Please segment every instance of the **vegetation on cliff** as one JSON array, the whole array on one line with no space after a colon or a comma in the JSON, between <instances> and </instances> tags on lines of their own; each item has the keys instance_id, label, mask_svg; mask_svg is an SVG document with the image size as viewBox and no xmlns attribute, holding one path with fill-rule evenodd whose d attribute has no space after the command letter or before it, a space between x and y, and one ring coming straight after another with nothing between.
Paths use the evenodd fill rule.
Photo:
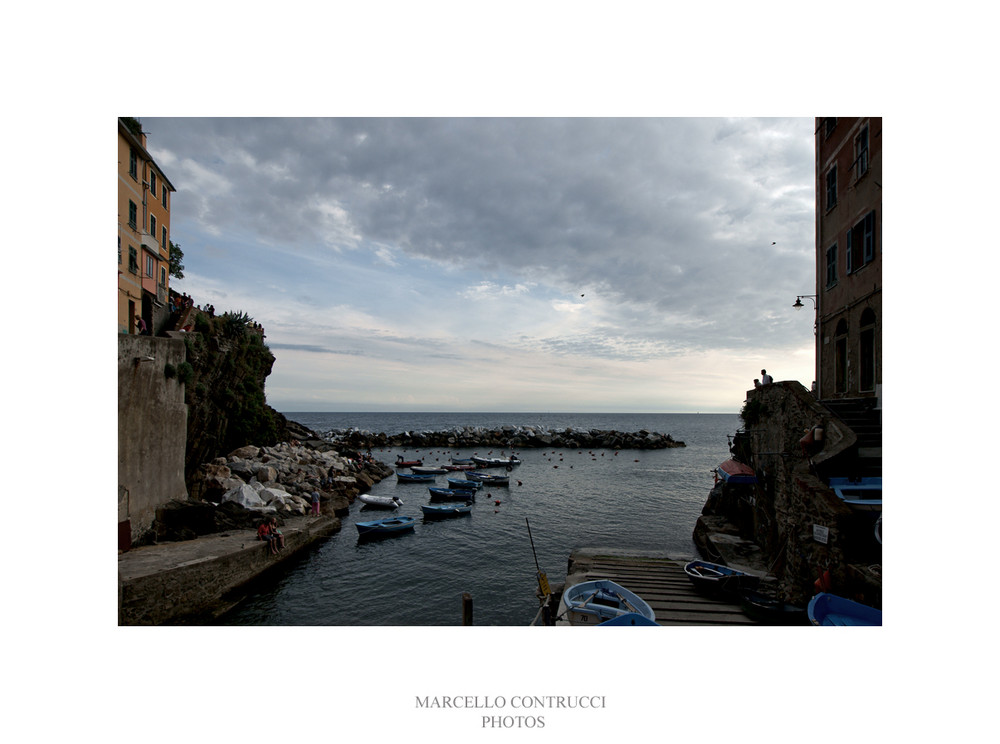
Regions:
<instances>
[{"instance_id":1,"label":"vegetation on cliff","mask_svg":"<svg viewBox=\"0 0 1000 744\"><path fill-rule=\"evenodd\" d=\"M178 376L187 377L185 400L188 410L185 478L188 482L199 465L248 444L270 446L280 441L285 432L285 417L265 404L265 380L271 371L275 358L264 342L262 329L244 312L230 312L214 317L200 311L195 317L193 333L185 336L188 369L178 370Z\"/></svg>"}]
</instances>

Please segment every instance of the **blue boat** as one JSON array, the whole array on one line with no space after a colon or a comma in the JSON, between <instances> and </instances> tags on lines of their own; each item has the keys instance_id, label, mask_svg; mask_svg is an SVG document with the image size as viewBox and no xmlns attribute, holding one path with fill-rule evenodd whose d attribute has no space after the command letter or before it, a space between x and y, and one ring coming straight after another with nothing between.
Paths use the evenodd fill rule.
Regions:
<instances>
[{"instance_id":1,"label":"blue boat","mask_svg":"<svg viewBox=\"0 0 1000 744\"><path fill-rule=\"evenodd\" d=\"M432 487L428 489L432 501L475 501L475 491L468 489L449 489Z\"/></svg>"},{"instance_id":2,"label":"blue boat","mask_svg":"<svg viewBox=\"0 0 1000 744\"><path fill-rule=\"evenodd\" d=\"M743 591L755 588L760 582L759 577L727 566L699 560L688 562L684 567L685 573L695 589L700 593L709 596L715 596L726 593L739 596Z\"/></svg>"},{"instance_id":3,"label":"blue boat","mask_svg":"<svg viewBox=\"0 0 1000 744\"><path fill-rule=\"evenodd\" d=\"M486 485L501 486L509 486L509 475L492 475L473 472L466 472L466 479L472 481L477 481Z\"/></svg>"},{"instance_id":4,"label":"blue boat","mask_svg":"<svg viewBox=\"0 0 1000 744\"><path fill-rule=\"evenodd\" d=\"M421 508L425 517L431 518L435 518L457 516L471 513L472 505L472 501L468 501L463 504L438 504L422 505Z\"/></svg>"},{"instance_id":5,"label":"blue boat","mask_svg":"<svg viewBox=\"0 0 1000 744\"><path fill-rule=\"evenodd\" d=\"M829 593L819 593L810 600L807 609L809 620L813 626L882 626L882 611Z\"/></svg>"},{"instance_id":6,"label":"blue boat","mask_svg":"<svg viewBox=\"0 0 1000 744\"><path fill-rule=\"evenodd\" d=\"M406 474L397 472L396 476L399 483L426 483L435 481L435 475L421 474Z\"/></svg>"},{"instance_id":7,"label":"blue boat","mask_svg":"<svg viewBox=\"0 0 1000 744\"><path fill-rule=\"evenodd\" d=\"M853 510L860 511L882 511L882 477L865 477L857 478L833 477L829 479L828 485L843 502Z\"/></svg>"},{"instance_id":8,"label":"blue boat","mask_svg":"<svg viewBox=\"0 0 1000 744\"><path fill-rule=\"evenodd\" d=\"M615 618L598 624L598 627L607 626L655 626L659 627L659 623L649 619L638 613L631 613L631 612L619 616Z\"/></svg>"},{"instance_id":9,"label":"blue boat","mask_svg":"<svg viewBox=\"0 0 1000 744\"><path fill-rule=\"evenodd\" d=\"M627 589L609 580L601 579L577 584L564 590L560 602L558 617L565 617L571 625L598 625L605 621L612 620L621 616L633 613L655 622L655 613L645 600Z\"/></svg>"},{"instance_id":10,"label":"blue boat","mask_svg":"<svg viewBox=\"0 0 1000 744\"><path fill-rule=\"evenodd\" d=\"M471 480L466 479L448 478L447 480L448 488L453 489L479 490L483 484L481 481Z\"/></svg>"},{"instance_id":11,"label":"blue boat","mask_svg":"<svg viewBox=\"0 0 1000 744\"><path fill-rule=\"evenodd\" d=\"M360 536L382 536L402 533L413 529L415 524L415 517L402 516L364 522L357 522L356 526Z\"/></svg>"}]
</instances>

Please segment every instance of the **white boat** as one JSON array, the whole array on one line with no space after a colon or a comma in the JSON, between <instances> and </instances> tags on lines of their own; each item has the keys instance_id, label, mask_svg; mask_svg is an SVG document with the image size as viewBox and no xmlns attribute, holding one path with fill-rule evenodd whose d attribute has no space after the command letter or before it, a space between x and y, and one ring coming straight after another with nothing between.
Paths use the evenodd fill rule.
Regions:
<instances>
[{"instance_id":1,"label":"white boat","mask_svg":"<svg viewBox=\"0 0 1000 744\"><path fill-rule=\"evenodd\" d=\"M371 507L380 508L389 508L394 509L404 504L397 496L377 496L369 494L362 494L357 497L362 503Z\"/></svg>"},{"instance_id":2,"label":"white boat","mask_svg":"<svg viewBox=\"0 0 1000 744\"><path fill-rule=\"evenodd\" d=\"M565 617L571 625L596 625L631 613L635 613L655 623L655 613L645 600L627 589L609 580L600 579L579 583L568 588L563 592L557 617Z\"/></svg>"}]
</instances>

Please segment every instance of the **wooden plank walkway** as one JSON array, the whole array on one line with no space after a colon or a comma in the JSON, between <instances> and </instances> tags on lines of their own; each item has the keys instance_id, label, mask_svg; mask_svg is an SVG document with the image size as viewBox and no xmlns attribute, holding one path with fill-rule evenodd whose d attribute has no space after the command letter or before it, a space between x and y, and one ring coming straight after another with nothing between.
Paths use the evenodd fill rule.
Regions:
<instances>
[{"instance_id":1,"label":"wooden plank walkway","mask_svg":"<svg viewBox=\"0 0 1000 744\"><path fill-rule=\"evenodd\" d=\"M582 550L573 552L570 559L570 573L566 580L566 586L584 581L608 579L623 586L643 598L654 610L657 622L662 625L713 626L758 625L758 623L743 613L739 605L704 597L696 592L683 570L683 563L668 558L634 554L617 555L597 550Z\"/></svg>"}]
</instances>

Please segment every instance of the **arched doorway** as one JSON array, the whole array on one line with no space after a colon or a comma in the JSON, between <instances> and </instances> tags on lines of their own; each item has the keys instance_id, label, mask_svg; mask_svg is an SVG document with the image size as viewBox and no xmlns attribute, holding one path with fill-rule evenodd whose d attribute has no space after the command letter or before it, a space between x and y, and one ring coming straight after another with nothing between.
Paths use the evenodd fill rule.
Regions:
<instances>
[{"instance_id":1,"label":"arched doorway","mask_svg":"<svg viewBox=\"0 0 1000 744\"><path fill-rule=\"evenodd\" d=\"M834 371L835 385L835 393L845 393L847 390L847 377L848 365L847 342L848 327L846 320L841 319L836 326L835 337L835 367Z\"/></svg>"},{"instance_id":2,"label":"arched doorway","mask_svg":"<svg viewBox=\"0 0 1000 744\"><path fill-rule=\"evenodd\" d=\"M876 350L875 346L876 332L876 319L875 312L870 308L866 308L861 315L860 324L859 347L859 360L860 392L874 392L876 383Z\"/></svg>"}]
</instances>

